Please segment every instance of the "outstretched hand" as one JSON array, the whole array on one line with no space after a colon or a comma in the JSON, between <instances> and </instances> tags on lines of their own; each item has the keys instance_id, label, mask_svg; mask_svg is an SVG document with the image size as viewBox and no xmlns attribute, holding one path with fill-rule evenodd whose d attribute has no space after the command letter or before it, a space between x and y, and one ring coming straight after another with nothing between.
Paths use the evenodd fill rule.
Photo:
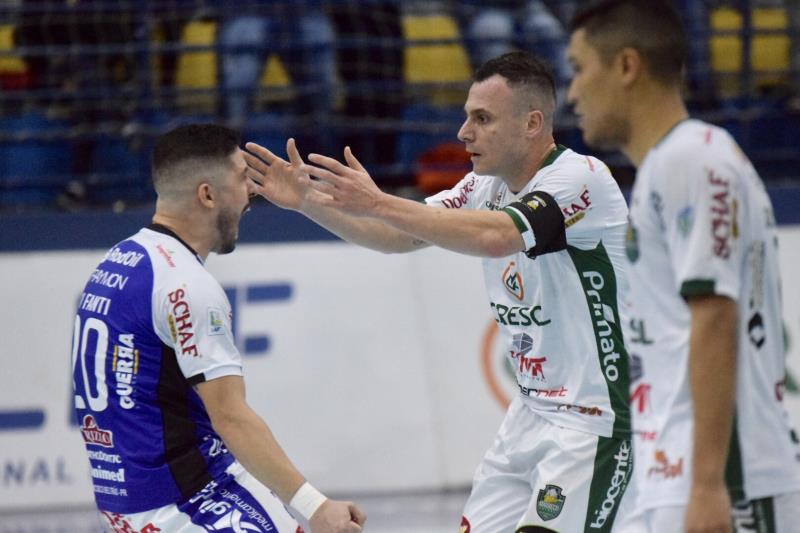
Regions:
<instances>
[{"instance_id":1,"label":"outstretched hand","mask_svg":"<svg viewBox=\"0 0 800 533\"><path fill-rule=\"evenodd\" d=\"M317 154L310 154L308 159L316 165L305 164L301 168L306 175L315 177L317 180L308 179L306 184L318 194L308 195L308 200L316 205L335 208L356 216L368 216L374 213L378 206L382 193L364 167L353 154L350 148L346 146L344 153L347 166L334 159Z\"/></svg>"},{"instance_id":2,"label":"outstretched hand","mask_svg":"<svg viewBox=\"0 0 800 533\"><path fill-rule=\"evenodd\" d=\"M309 195L319 195L308 186L311 181L307 173L303 170L304 162L298 150L294 139L290 138L287 142L286 150L289 158L288 162L264 147L252 142L247 143L244 155L248 165L247 176L256 183L256 192L271 202L283 208L295 210L302 210Z\"/></svg>"}]
</instances>

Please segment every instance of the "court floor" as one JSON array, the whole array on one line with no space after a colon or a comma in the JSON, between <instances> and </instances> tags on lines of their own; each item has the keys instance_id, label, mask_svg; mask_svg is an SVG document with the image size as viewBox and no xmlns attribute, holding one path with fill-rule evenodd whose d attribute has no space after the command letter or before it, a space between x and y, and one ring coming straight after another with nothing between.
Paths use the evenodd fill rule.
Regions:
<instances>
[{"instance_id":1,"label":"court floor","mask_svg":"<svg viewBox=\"0 0 800 533\"><path fill-rule=\"evenodd\" d=\"M372 533L454 533L458 531L462 507L468 495L466 489L448 492L395 494L391 495L369 496L360 495L352 496L337 495L333 497L353 499L368 513L368 522L365 531ZM104 533L93 509L89 508L75 509L45 510L41 509L26 511L0 513L0 533Z\"/></svg>"}]
</instances>

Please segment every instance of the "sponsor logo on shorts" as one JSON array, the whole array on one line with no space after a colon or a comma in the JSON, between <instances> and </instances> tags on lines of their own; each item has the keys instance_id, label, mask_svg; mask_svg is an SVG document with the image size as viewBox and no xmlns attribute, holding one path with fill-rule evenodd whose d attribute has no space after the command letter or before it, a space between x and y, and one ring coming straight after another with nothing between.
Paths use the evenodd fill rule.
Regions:
<instances>
[{"instance_id":1,"label":"sponsor logo on shorts","mask_svg":"<svg viewBox=\"0 0 800 533\"><path fill-rule=\"evenodd\" d=\"M109 448L113 448L113 432L111 431L101 429L92 415L86 415L80 428L81 432L86 443L92 445L97 445Z\"/></svg>"},{"instance_id":2,"label":"sponsor logo on shorts","mask_svg":"<svg viewBox=\"0 0 800 533\"><path fill-rule=\"evenodd\" d=\"M537 514L542 520L547 521L554 519L559 516L563 508L566 498L562 493L562 488L556 485L547 484L544 489L539 490L536 503L536 508Z\"/></svg>"},{"instance_id":3,"label":"sponsor logo on shorts","mask_svg":"<svg viewBox=\"0 0 800 533\"><path fill-rule=\"evenodd\" d=\"M127 518L120 514L105 511L101 511L101 514L105 517L114 533L157 533L163 530L150 523L146 524L141 530L136 530L130 523Z\"/></svg>"},{"instance_id":4,"label":"sponsor logo on shorts","mask_svg":"<svg viewBox=\"0 0 800 533\"><path fill-rule=\"evenodd\" d=\"M631 448L630 441L623 440L618 451L613 457L616 462L615 470L611 478L610 483L600 507L594 511L594 519L589 525L590 528L595 529L603 528L605 524L614 511L627 485L631 469L631 460L630 462Z\"/></svg>"}]
</instances>

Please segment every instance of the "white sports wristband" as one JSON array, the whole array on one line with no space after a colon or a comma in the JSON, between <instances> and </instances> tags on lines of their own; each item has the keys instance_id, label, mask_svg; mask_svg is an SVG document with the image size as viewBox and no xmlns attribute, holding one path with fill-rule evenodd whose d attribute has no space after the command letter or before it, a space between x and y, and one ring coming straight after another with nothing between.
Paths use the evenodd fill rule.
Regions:
<instances>
[{"instance_id":1,"label":"white sports wristband","mask_svg":"<svg viewBox=\"0 0 800 533\"><path fill-rule=\"evenodd\" d=\"M323 494L306 481L296 492L288 504L307 520L310 520L312 516L317 510L327 499Z\"/></svg>"}]
</instances>

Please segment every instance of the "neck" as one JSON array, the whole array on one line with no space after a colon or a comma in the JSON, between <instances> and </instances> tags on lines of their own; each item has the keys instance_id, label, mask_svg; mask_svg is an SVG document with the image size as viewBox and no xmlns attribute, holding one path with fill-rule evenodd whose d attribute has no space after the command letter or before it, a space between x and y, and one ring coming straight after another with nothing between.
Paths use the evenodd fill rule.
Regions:
<instances>
[{"instance_id":1,"label":"neck","mask_svg":"<svg viewBox=\"0 0 800 533\"><path fill-rule=\"evenodd\" d=\"M631 99L634 104L630 124L629 141L623 145L622 151L635 166L639 167L649 151L677 124L689 117L688 112L682 99L678 88L657 86Z\"/></svg>"},{"instance_id":2,"label":"neck","mask_svg":"<svg viewBox=\"0 0 800 533\"><path fill-rule=\"evenodd\" d=\"M211 240L203 236L205 224L191 216L181 215L177 215L166 209L157 207L156 212L153 217L152 222L167 227L177 235L187 244L192 247L204 261L209 255L211 248Z\"/></svg>"},{"instance_id":3,"label":"neck","mask_svg":"<svg viewBox=\"0 0 800 533\"><path fill-rule=\"evenodd\" d=\"M551 134L550 135L541 141L536 143L530 150L521 167L519 172L514 176L504 180L510 191L516 194L526 186L542 166L544 162L550 154L557 147Z\"/></svg>"}]
</instances>

